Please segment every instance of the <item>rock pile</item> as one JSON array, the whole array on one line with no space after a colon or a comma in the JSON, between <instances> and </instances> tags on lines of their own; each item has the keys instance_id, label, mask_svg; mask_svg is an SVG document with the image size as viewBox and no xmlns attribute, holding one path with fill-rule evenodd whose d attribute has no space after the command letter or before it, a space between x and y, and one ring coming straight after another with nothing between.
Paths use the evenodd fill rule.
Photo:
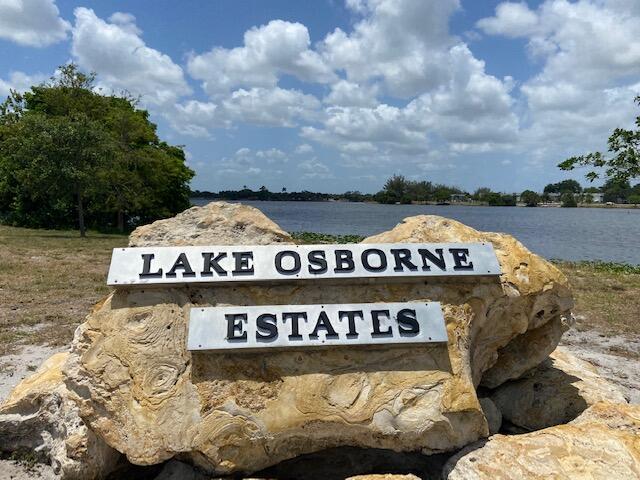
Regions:
<instances>
[{"instance_id":1,"label":"rock pile","mask_svg":"<svg viewBox=\"0 0 640 480\"><path fill-rule=\"evenodd\" d=\"M572 297L564 274L508 235L480 232L455 221L433 216L408 217L393 230L365 239L364 243L422 242L492 242L504 273L499 279L389 282L304 284L167 287L118 289L101 301L78 329L58 382L49 390L62 389L93 451L102 451L86 478L104 476L111 467L111 448L136 465L154 465L176 457L212 474L252 473L295 457L337 447L373 448L430 455L455 452L500 430L502 422L526 431L570 421L596 401L624 403L624 398L598 377L593 369L562 351L554 351L571 318ZM438 301L442 306L449 338L448 343L393 347L342 347L261 353L191 353L185 349L189 309L193 306ZM216 202L137 229L130 237L130 246L294 243L291 237L255 208ZM31 406L16 414L24 397L20 385L8 403L0 407L0 432L11 415L26 415ZM490 442L526 441L544 442L546 437L537 432L515 437L493 436L485 446L487 463L494 454ZM463 457L447 467L453 478L485 478L468 476L476 461ZM574 430L596 424L592 412L570 424ZM626 451L639 467L637 443ZM619 425L631 411L618 406ZM602 435L617 428L608 423ZM621 446L627 437L615 437Z\"/></svg>"}]
</instances>

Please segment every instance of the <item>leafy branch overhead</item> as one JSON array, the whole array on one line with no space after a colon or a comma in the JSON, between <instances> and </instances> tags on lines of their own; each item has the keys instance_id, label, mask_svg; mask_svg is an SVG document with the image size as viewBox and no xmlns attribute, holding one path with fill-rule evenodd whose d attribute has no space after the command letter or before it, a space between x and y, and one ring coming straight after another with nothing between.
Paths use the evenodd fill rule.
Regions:
<instances>
[{"instance_id":1,"label":"leafy branch overhead","mask_svg":"<svg viewBox=\"0 0 640 480\"><path fill-rule=\"evenodd\" d=\"M558 166L564 170L572 170L577 166L589 166L598 169L605 168L605 176L621 183L640 176L640 115L635 122L638 130L628 130L620 128L616 128L608 140L608 150L613 155L609 157L600 152L589 153L585 155L572 157L562 162ZM586 178L592 181L601 176L595 169L586 174ZM640 96L636 96L634 100L640 107Z\"/></svg>"}]
</instances>

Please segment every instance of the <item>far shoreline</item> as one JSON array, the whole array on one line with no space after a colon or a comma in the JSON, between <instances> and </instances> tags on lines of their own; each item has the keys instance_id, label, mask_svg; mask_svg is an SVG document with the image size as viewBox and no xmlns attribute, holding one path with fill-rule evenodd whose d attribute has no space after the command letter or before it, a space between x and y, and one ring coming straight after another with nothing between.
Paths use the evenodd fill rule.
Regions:
<instances>
[{"instance_id":1,"label":"far shoreline","mask_svg":"<svg viewBox=\"0 0 640 480\"><path fill-rule=\"evenodd\" d=\"M344 199L338 200L331 199L321 200L267 199L254 198L234 199L193 196L189 198L193 206L198 206L192 201L197 200L201 200L207 203L218 201L224 201L233 203L252 202L281 202L304 203L356 203L374 205L392 205L403 206L414 205L445 206L454 207L458 206L473 207L488 207L495 208L499 207L512 208L522 207L523 208L583 208L606 209L622 209L635 210L640 208L640 204L608 204L594 203L590 204L578 203L576 207L564 207L559 203L543 203L536 206L530 206L520 203L513 205L491 205L485 202L453 202L413 201L409 203L384 203L372 201L352 201Z\"/></svg>"}]
</instances>

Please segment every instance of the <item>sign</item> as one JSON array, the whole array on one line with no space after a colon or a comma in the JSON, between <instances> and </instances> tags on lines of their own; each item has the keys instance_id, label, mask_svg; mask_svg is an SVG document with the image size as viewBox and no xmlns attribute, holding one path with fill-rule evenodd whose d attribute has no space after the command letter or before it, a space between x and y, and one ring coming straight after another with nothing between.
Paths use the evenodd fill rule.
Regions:
<instances>
[{"instance_id":1,"label":"sign","mask_svg":"<svg viewBox=\"0 0 640 480\"><path fill-rule=\"evenodd\" d=\"M190 315L188 342L188 350L228 350L274 348L348 345L405 344L436 342L447 342L447 334L440 304L436 302L423 303L408 302L404 303L380 303L309 305L241 306L225 307L192 307Z\"/></svg>"},{"instance_id":2,"label":"sign","mask_svg":"<svg viewBox=\"0 0 640 480\"><path fill-rule=\"evenodd\" d=\"M409 243L403 244L290 245L246 246L201 246L117 248L113 252L107 283L111 286L199 283L270 281L313 279L468 276L496 276L502 273L491 243Z\"/></svg>"}]
</instances>

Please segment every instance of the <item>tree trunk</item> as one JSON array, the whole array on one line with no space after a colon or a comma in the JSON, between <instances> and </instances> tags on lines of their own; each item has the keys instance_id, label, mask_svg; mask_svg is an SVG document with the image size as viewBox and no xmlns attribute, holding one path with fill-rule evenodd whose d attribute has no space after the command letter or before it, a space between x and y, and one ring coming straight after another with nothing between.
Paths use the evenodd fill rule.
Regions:
<instances>
[{"instance_id":1,"label":"tree trunk","mask_svg":"<svg viewBox=\"0 0 640 480\"><path fill-rule=\"evenodd\" d=\"M123 210L119 209L118 211L117 222L117 227L119 232L124 232L124 214Z\"/></svg>"},{"instance_id":2,"label":"tree trunk","mask_svg":"<svg viewBox=\"0 0 640 480\"><path fill-rule=\"evenodd\" d=\"M81 238L86 236L86 230L84 220L84 215L83 200L82 191L78 189L78 218L79 224L80 234Z\"/></svg>"}]
</instances>

